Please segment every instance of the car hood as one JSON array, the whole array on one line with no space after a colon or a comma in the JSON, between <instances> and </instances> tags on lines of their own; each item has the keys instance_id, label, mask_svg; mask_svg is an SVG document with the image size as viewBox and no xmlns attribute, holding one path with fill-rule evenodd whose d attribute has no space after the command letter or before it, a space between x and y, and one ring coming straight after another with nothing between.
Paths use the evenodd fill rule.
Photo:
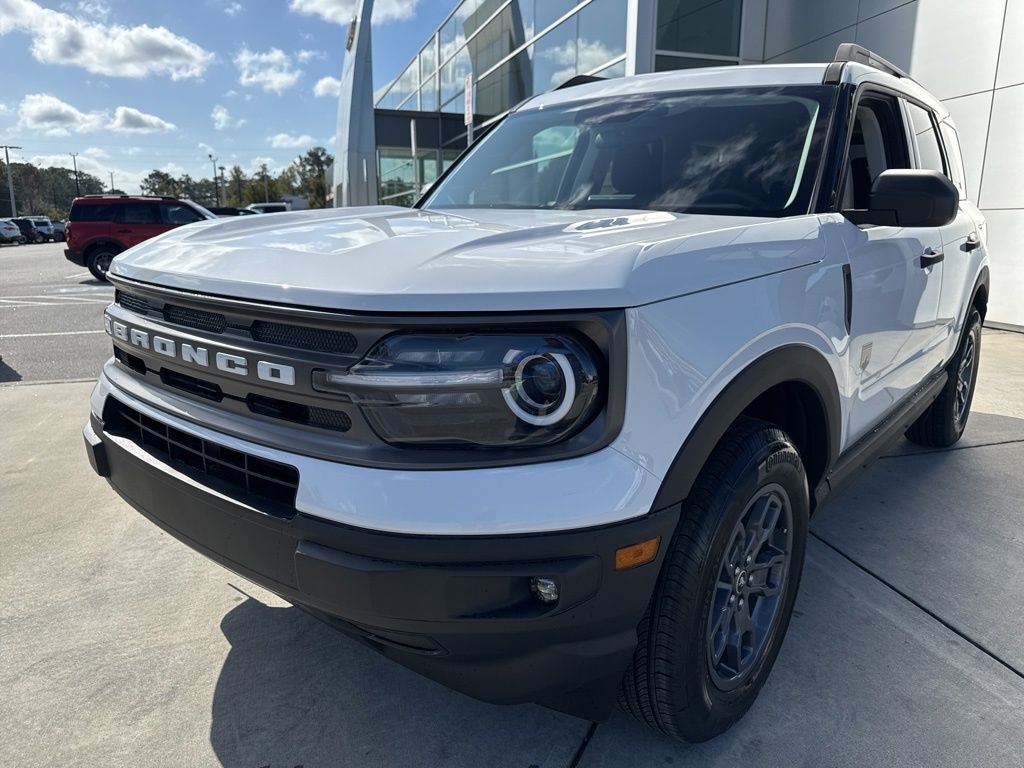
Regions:
<instances>
[{"instance_id":1,"label":"car hood","mask_svg":"<svg viewBox=\"0 0 1024 768\"><path fill-rule=\"evenodd\" d=\"M821 259L820 229L815 216L775 219L611 210L566 211L489 209L420 210L385 206L282 213L202 222L173 230L122 253L112 263L111 275L176 289L267 302L343 310L383 312L464 312L609 308L635 306L798 267Z\"/></svg>"}]
</instances>

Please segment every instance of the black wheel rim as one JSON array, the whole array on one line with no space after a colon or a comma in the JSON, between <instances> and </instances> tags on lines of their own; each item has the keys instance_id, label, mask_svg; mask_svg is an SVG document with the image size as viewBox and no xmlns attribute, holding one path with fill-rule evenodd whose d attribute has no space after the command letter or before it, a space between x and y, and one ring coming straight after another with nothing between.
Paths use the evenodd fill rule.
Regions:
<instances>
[{"instance_id":1,"label":"black wheel rim","mask_svg":"<svg viewBox=\"0 0 1024 768\"><path fill-rule=\"evenodd\" d=\"M975 336L973 332L967 337L958 368L957 378L954 416L957 423L961 423L966 414L972 388L976 356L976 349Z\"/></svg>"},{"instance_id":2,"label":"black wheel rim","mask_svg":"<svg viewBox=\"0 0 1024 768\"><path fill-rule=\"evenodd\" d=\"M101 253L96 257L95 262L96 269L102 274L106 274L113 259L113 255L108 253Z\"/></svg>"},{"instance_id":3,"label":"black wheel rim","mask_svg":"<svg viewBox=\"0 0 1024 768\"><path fill-rule=\"evenodd\" d=\"M785 596L792 548L792 507L786 491L776 483L760 488L748 503L732 532L718 568L708 619L706 642L708 664L713 682L719 689L728 691L744 683L758 665L777 622Z\"/></svg>"}]
</instances>

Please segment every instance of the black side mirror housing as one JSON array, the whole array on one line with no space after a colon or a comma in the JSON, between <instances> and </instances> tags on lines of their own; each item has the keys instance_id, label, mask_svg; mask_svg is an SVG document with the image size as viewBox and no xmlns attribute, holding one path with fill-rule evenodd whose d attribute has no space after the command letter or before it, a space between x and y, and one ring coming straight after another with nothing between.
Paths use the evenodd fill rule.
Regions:
<instances>
[{"instance_id":1,"label":"black side mirror housing","mask_svg":"<svg viewBox=\"0 0 1024 768\"><path fill-rule=\"evenodd\" d=\"M891 169L882 172L873 182L869 197L869 208L844 210L843 215L855 224L868 224L904 227L939 227L947 225L956 217L959 204L959 192L949 179L938 171L917 169Z\"/></svg>"}]
</instances>

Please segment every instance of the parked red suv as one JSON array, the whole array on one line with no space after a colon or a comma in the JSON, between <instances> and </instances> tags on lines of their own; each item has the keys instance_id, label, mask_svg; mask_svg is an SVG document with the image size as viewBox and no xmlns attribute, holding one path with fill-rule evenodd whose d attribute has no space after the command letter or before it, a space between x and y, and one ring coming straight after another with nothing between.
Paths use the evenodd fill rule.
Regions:
<instances>
[{"instance_id":1,"label":"parked red suv","mask_svg":"<svg viewBox=\"0 0 1024 768\"><path fill-rule=\"evenodd\" d=\"M141 242L178 226L208 219L216 219L214 214L192 201L169 197L117 195L90 195L74 199L65 229L66 244L65 255L69 261L88 268L96 279L104 280L111 261L118 253Z\"/></svg>"}]
</instances>

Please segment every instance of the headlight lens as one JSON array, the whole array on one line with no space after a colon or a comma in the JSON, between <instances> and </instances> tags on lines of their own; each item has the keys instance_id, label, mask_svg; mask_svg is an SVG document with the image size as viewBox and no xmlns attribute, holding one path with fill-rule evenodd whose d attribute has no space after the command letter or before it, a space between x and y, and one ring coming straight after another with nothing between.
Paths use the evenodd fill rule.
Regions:
<instances>
[{"instance_id":1,"label":"headlight lens","mask_svg":"<svg viewBox=\"0 0 1024 768\"><path fill-rule=\"evenodd\" d=\"M395 445L452 445L494 447L546 445L567 438L586 425L600 409L599 358L586 341L571 334L449 334L403 333L390 336L377 344L360 362L347 371L318 370L314 374L314 387L321 391L344 394L360 407L370 425L382 440Z\"/></svg>"}]
</instances>

